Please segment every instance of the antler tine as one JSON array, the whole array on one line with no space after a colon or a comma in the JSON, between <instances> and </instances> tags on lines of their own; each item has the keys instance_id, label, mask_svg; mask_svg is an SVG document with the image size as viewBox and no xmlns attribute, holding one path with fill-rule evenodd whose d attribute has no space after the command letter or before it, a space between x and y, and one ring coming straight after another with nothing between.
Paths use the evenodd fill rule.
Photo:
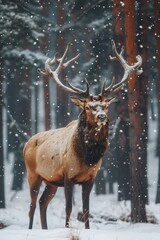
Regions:
<instances>
[{"instance_id":1,"label":"antler tine","mask_svg":"<svg viewBox=\"0 0 160 240\"><path fill-rule=\"evenodd\" d=\"M143 69L139 69L140 66L141 68L142 62L142 58L139 54L138 56L136 56L137 63L134 64L134 67L136 71L136 74L139 75L143 73Z\"/></svg>"},{"instance_id":2,"label":"antler tine","mask_svg":"<svg viewBox=\"0 0 160 240\"><path fill-rule=\"evenodd\" d=\"M105 88L106 84L105 81L102 88L102 96L108 92L110 92L111 91L113 86L115 83L115 76L113 76L111 83L107 88Z\"/></svg>"},{"instance_id":3,"label":"antler tine","mask_svg":"<svg viewBox=\"0 0 160 240\"><path fill-rule=\"evenodd\" d=\"M78 54L74 57L65 63L63 65L65 69L67 67L79 57L80 53Z\"/></svg>"},{"instance_id":4,"label":"antler tine","mask_svg":"<svg viewBox=\"0 0 160 240\"><path fill-rule=\"evenodd\" d=\"M89 87L85 90L80 89L75 87L70 84L68 80L67 80L69 87L65 86L60 80L58 75L60 74L63 69L67 67L78 58L80 54L77 54L77 55L66 62L65 61L68 51L69 51L70 43L67 46L63 55L61 58L58 58L58 53L55 54L53 59L51 60L50 58L46 60L45 65L45 70L42 70L38 69L38 72L42 75L48 76L49 77L55 81L57 85L65 91L68 92L73 93L80 96L84 97L88 97L89 95ZM51 66L55 64L58 64L58 67L53 71L51 70Z\"/></svg>"},{"instance_id":5,"label":"antler tine","mask_svg":"<svg viewBox=\"0 0 160 240\"><path fill-rule=\"evenodd\" d=\"M136 61L136 63L132 65L128 65L123 56L124 48L124 47L121 48L121 52L119 53L118 53L114 40L111 41L112 45L112 49L114 54L114 57L109 56L111 60L118 60L124 69L124 74L120 82L116 84L113 83L113 81L112 79L111 88L110 86L103 91L104 94L109 93L114 93L123 88L126 83L127 80L129 76L132 72L134 72L138 75L140 75L143 71L142 69L138 69L141 67L142 63L142 59L140 55L136 56L137 63Z\"/></svg>"},{"instance_id":6,"label":"antler tine","mask_svg":"<svg viewBox=\"0 0 160 240\"><path fill-rule=\"evenodd\" d=\"M56 69L57 73L58 75L64 67L65 69L64 62L66 57L69 50L70 44L71 43L68 43L64 53L62 57L59 59L58 60L59 64L57 70ZM72 60L71 58L70 62Z\"/></svg>"},{"instance_id":7,"label":"antler tine","mask_svg":"<svg viewBox=\"0 0 160 240\"><path fill-rule=\"evenodd\" d=\"M90 95L89 92L89 87L90 85L87 79L85 77L86 89L86 95L89 96Z\"/></svg>"},{"instance_id":8,"label":"antler tine","mask_svg":"<svg viewBox=\"0 0 160 240\"><path fill-rule=\"evenodd\" d=\"M122 46L120 54L119 55L114 41L115 40L111 40L112 48L112 50L115 56L113 57L114 58L110 57L111 61L112 59L119 60L119 61L122 66L122 67L126 67L128 65L123 57L124 50L124 46Z\"/></svg>"},{"instance_id":9,"label":"antler tine","mask_svg":"<svg viewBox=\"0 0 160 240\"><path fill-rule=\"evenodd\" d=\"M54 56L54 57L50 62L51 65L56 64L58 64L60 60L58 58L58 52L56 52Z\"/></svg>"},{"instance_id":10,"label":"antler tine","mask_svg":"<svg viewBox=\"0 0 160 240\"><path fill-rule=\"evenodd\" d=\"M67 77L66 79L67 83L71 89L74 89L72 90L77 91L77 93L81 95L83 97L88 97L89 95L89 82L85 79L86 86L86 90L84 90L84 91L79 89L71 84L68 79Z\"/></svg>"}]
</instances>

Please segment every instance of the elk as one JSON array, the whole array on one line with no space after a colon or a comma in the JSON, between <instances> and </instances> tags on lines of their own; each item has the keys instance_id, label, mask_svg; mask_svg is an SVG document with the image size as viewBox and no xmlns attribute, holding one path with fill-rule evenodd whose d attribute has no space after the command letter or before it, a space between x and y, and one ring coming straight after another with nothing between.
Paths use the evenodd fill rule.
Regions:
<instances>
[{"instance_id":1,"label":"elk","mask_svg":"<svg viewBox=\"0 0 160 240\"><path fill-rule=\"evenodd\" d=\"M66 205L66 219L65 226L69 228L69 222L72 209L72 193L74 183L82 185L83 220L85 223L85 228L89 229L89 196L97 173L101 165L103 156L109 145L108 139L109 133L109 126L108 109L110 105L114 100L113 94L117 93L123 87L131 73L134 72L138 75L142 73L140 67L142 63L142 60L140 56L136 57L137 62L132 65L128 65L123 56L124 47L119 54L114 42L112 39L112 48L114 55L111 59L119 61L124 70L124 74L121 81L115 84L115 77L107 88L105 83L103 84L101 94L92 96L89 91L89 84L86 79L86 89L83 90L74 86L67 80L68 86L62 83L59 77L60 73L73 62L77 60L79 54L66 62L66 57L70 47L69 43L63 55L60 59L56 53L53 59L48 59L45 64L45 70L39 70L41 74L47 76L55 81L58 86L65 91L74 95L71 100L74 104L82 109L78 119L71 122L65 127L57 129L52 129L48 131L41 132L31 137L25 145L23 150L31 199L29 215L29 229L31 229L33 225L33 221L37 198L42 181L46 184L44 191L39 201L40 209L41 224L43 229L47 229L47 216L46 211L49 203L55 195L58 187L60 186L64 186ZM54 71L50 68L53 64L57 67Z\"/></svg>"}]
</instances>

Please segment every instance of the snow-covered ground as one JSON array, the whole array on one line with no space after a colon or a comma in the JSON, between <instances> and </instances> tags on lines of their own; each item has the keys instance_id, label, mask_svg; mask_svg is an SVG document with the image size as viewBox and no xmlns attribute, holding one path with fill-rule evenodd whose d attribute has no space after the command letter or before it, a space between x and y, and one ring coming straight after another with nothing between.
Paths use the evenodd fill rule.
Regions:
<instances>
[{"instance_id":1,"label":"snow-covered ground","mask_svg":"<svg viewBox=\"0 0 160 240\"><path fill-rule=\"evenodd\" d=\"M0 209L0 222L4 223L8 226L0 231L0 240L46 240L53 240L57 239L62 240L70 239L75 240L73 237L77 236L81 240L125 240L160 240L160 204L154 204L155 200L157 183L157 172L158 160L155 156L156 123L152 122L149 132L148 163L149 191L150 204L146 206L147 214L155 216L158 221L158 224L134 224L121 221L122 220L114 221L114 220L130 214L130 202L117 202L117 194L109 195L110 194L104 195L96 196L93 189L90 200L90 212L92 216L90 220L91 230L84 230L84 224L77 221L77 214L81 209L81 187L76 185L75 192L75 204L73 207L71 222L71 228L69 229L64 228L65 218L65 205L63 188L59 188L58 192L48 207L48 224L49 230L41 230L38 203L35 214L33 230L28 230L28 214L30 198L28 186L26 180L24 183L23 191L18 192L14 198L13 197L14 192L11 191L11 174L12 168L11 164L6 164L6 177L5 181L6 187L6 209ZM117 187L115 183L115 189Z\"/></svg>"},{"instance_id":2,"label":"snow-covered ground","mask_svg":"<svg viewBox=\"0 0 160 240\"><path fill-rule=\"evenodd\" d=\"M28 220L29 198L27 185L25 182L24 191L19 192L13 200L7 199L7 208L4 210L0 210L0 218L9 226L0 231L0 240L9 240L13 239L20 240L39 240L43 239L47 240L62 239L60 240L72 239L71 236L76 236L83 240L96 239L104 240L102 239L115 240L160 240L160 224L134 224L124 222L119 220L115 221L113 220L130 213L130 205L128 201L126 204L123 202L117 202L116 195L112 195L96 196L93 191L90 199L91 205L91 213L93 217L90 220L91 226L91 230L84 230L84 224L76 221L77 214L81 209L81 187L76 187L75 201L76 203L73 208L71 223L71 228L69 229L64 228L65 218L65 208L63 188L60 188L54 199L49 206L48 211L48 222L49 230L41 230L39 213L38 204L35 215L34 230L28 230ZM160 223L160 205L155 205L152 201L147 208L147 213L156 217ZM113 219L108 221L107 217Z\"/></svg>"}]
</instances>

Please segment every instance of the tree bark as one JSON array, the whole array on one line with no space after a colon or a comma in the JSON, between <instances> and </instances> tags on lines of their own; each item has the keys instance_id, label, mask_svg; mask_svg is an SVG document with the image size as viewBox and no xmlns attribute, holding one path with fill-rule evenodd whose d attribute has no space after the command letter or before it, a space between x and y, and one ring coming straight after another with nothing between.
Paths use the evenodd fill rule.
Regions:
<instances>
[{"instance_id":1,"label":"tree bark","mask_svg":"<svg viewBox=\"0 0 160 240\"><path fill-rule=\"evenodd\" d=\"M145 196L143 186L143 174L145 173L143 167L143 162L141 150L141 144L140 140L142 137L141 127L140 106L140 91L139 84L136 74L131 74L128 86L129 92L129 105L130 127L129 131L130 137L130 166L131 172L131 222L147 222L146 212L145 205ZM135 62L137 53L136 44L135 10L135 0L124 0L125 17L125 21L126 41L126 51L128 59L128 63L131 64Z\"/></svg>"},{"instance_id":2,"label":"tree bark","mask_svg":"<svg viewBox=\"0 0 160 240\"><path fill-rule=\"evenodd\" d=\"M141 131L142 131L140 143L141 145L141 154L142 164L143 164L142 168L144 172L143 179L143 185L145 197L145 202L148 203L148 190L147 169L147 153L148 133L148 85L147 70L146 72L147 66L147 0L140 0L138 4L139 4L138 9L138 27L139 25L138 32L139 32L138 37L138 47L138 51L140 55L141 55L143 60L142 67L144 69L143 73L139 76L139 82L138 80L140 90L139 103L140 108L141 124Z\"/></svg>"}]
</instances>

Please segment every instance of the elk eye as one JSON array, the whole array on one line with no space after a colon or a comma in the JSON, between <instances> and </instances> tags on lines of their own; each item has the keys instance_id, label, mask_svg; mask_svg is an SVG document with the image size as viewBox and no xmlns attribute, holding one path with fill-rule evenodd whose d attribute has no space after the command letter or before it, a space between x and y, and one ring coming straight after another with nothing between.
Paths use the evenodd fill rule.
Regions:
<instances>
[{"instance_id":1,"label":"elk eye","mask_svg":"<svg viewBox=\"0 0 160 240\"><path fill-rule=\"evenodd\" d=\"M94 106L93 111L97 111L97 108L95 107Z\"/></svg>"}]
</instances>

